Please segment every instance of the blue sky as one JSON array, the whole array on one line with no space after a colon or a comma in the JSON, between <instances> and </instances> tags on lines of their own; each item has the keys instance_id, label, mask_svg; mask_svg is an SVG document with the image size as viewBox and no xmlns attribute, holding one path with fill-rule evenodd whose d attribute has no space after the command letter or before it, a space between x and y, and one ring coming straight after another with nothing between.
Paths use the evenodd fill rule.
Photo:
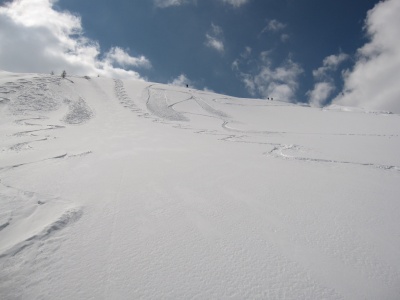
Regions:
<instances>
[{"instance_id":1,"label":"blue sky","mask_svg":"<svg viewBox=\"0 0 400 300\"><path fill-rule=\"evenodd\" d=\"M238 7L214 0L200 0L162 8L156 6L153 1L145 0L128 1L124 0L105 1L93 0L62 0L58 2L59 9L66 9L80 14L86 34L91 38L100 42L103 49L118 45L134 55L144 54L152 63L152 68L140 71L143 75L156 82L168 82L184 73L199 88L206 87L215 91L231 95L245 97L252 96L241 81L239 75L232 68L232 63L242 55L247 47L251 48L251 55L241 66L242 72L256 72L258 63L257 59L261 52L269 51L274 66L280 66L289 56L304 69L296 95L299 100L306 99L305 94L313 85L312 70L318 68L326 56L340 52L353 53L365 42L363 24L367 11L380 1L374 0L300 0L253 0ZM223 31L218 38L223 42L225 51L221 52L207 46L207 34L212 34L212 23ZM272 20L283 26L273 30L264 30ZM256 97L264 96L256 93Z\"/></svg>"},{"instance_id":2,"label":"blue sky","mask_svg":"<svg viewBox=\"0 0 400 300\"><path fill-rule=\"evenodd\" d=\"M379 38L397 26L394 16L385 17L385 11L394 13L399 9L398 0L205 0L41 0L22 0L18 1L1 1L0 16L0 42L15 48L22 43L11 32L29 36L23 41L26 45L31 36L37 36L37 40L30 41L33 55L38 54L37 64L16 57L15 51L0 53L0 69L11 71L47 72L51 69L57 72L64 68L71 73L86 73L125 78L139 78L162 83L187 84L200 89L207 89L232 96L262 98L274 97L281 100L295 102L306 102L320 106L345 99L343 103L356 105L367 92L351 75L362 76L355 73L364 60L373 60L376 55L364 54L363 50L371 45L380 51L384 51ZM42 53L54 53L56 49L65 52L61 58L46 56ZM41 34L33 29L32 22L46 29ZM38 38L53 46L41 50ZM391 97L389 108L397 105L398 101ZM357 97L349 98L357 88L361 94ZM26 64L12 63L13 58ZM395 51L399 53L397 45L390 45ZM383 45L391 44L389 36Z\"/></svg>"}]
</instances>

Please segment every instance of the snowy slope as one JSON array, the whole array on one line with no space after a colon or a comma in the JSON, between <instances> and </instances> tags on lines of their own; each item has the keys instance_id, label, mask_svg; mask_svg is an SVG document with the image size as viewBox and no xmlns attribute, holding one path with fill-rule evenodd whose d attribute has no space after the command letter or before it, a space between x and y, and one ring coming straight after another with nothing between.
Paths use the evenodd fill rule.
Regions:
<instances>
[{"instance_id":1,"label":"snowy slope","mask_svg":"<svg viewBox=\"0 0 400 300\"><path fill-rule=\"evenodd\" d=\"M0 78L0 299L225 299L400 299L400 155L400 119L398 115L335 106L323 110L275 101L241 99L190 89L137 81L124 81L101 78L58 77L33 74L16 74L1 72Z\"/></svg>"}]
</instances>

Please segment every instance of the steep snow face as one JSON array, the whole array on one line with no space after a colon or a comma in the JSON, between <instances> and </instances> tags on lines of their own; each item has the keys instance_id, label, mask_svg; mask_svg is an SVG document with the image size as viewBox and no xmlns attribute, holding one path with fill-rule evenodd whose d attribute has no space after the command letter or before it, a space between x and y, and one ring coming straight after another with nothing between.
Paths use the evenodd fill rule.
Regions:
<instances>
[{"instance_id":1,"label":"steep snow face","mask_svg":"<svg viewBox=\"0 0 400 300\"><path fill-rule=\"evenodd\" d=\"M239 99L191 89L137 81L125 81L100 78L57 77L32 74L14 74L2 72L0 80L0 299L123 299L150 298L185 299L191 298L336 299L397 299L400 294L400 261L398 257L400 246L400 180L400 120L398 115L333 106L324 110L265 100Z\"/></svg>"}]
</instances>

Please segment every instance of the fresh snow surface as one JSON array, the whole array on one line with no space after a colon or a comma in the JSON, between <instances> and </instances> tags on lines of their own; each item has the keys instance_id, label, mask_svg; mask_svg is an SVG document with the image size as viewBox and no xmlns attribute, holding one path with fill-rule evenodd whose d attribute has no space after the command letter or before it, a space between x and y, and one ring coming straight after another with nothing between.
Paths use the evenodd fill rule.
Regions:
<instances>
[{"instance_id":1,"label":"fresh snow surface","mask_svg":"<svg viewBox=\"0 0 400 300\"><path fill-rule=\"evenodd\" d=\"M345 299L400 299L400 115L335 106L319 109L268 100L239 99L192 89L138 81L125 81L102 78L57 77L34 74L16 74L0 72L0 299Z\"/></svg>"}]
</instances>

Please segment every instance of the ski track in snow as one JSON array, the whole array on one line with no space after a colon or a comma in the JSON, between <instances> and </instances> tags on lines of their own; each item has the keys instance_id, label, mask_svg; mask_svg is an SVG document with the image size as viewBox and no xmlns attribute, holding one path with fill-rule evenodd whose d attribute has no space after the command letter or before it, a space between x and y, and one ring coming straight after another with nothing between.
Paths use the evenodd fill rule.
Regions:
<instances>
[{"instance_id":1,"label":"ski track in snow","mask_svg":"<svg viewBox=\"0 0 400 300\"><path fill-rule=\"evenodd\" d=\"M0 89L0 94L9 94L8 102L9 110L15 118L14 122L19 126L32 128L28 130L18 131L8 136L24 140L3 148L0 153L4 152L15 153L28 150L34 151L34 144L39 143L45 143L58 137L47 134L49 132L61 129L65 129L66 125L52 124L44 124L50 120L47 116L42 115L59 109L66 102L69 106L69 111L62 121L68 124L80 124L90 119L92 113L81 98L77 101L63 97L57 88L62 84L61 78L50 76L40 76L31 78L33 80L18 79L14 82L6 82ZM81 211L73 209L62 212L59 218L50 224L44 224L42 228L38 228L34 235L28 237L24 240L11 247L8 252L0 253L0 257L8 256L12 256L34 243L42 242L47 239L55 232L64 228L71 222L79 219ZM17 168L38 164L54 160L66 158L71 158L89 154L90 152L67 155L68 153L63 153L37 160L33 160L10 165L4 165L0 167L0 172L3 174ZM12 197L21 202L21 197L27 196L32 197L36 193L25 191L20 191ZM15 218L11 217L8 221L0 226L1 230L6 230L14 225L11 221ZM40 206L50 201L56 201L49 196L47 200L43 200L43 196L34 196L41 199L36 204ZM16 189L1 183L2 189L18 191ZM7 198L8 196L1 195L1 199Z\"/></svg>"},{"instance_id":2,"label":"ski track in snow","mask_svg":"<svg viewBox=\"0 0 400 300\"><path fill-rule=\"evenodd\" d=\"M124 87L122 80L116 79L114 79L115 86L115 90L116 96L117 98L124 107L129 109L134 112L142 112L135 104L133 100L128 96Z\"/></svg>"},{"instance_id":3,"label":"ski track in snow","mask_svg":"<svg viewBox=\"0 0 400 300\"><path fill-rule=\"evenodd\" d=\"M164 119L171 121L188 121L188 119L182 114L173 109L173 107L168 105L167 101L167 97L164 91L150 87L147 89L148 93L148 98L146 104L149 111L158 117Z\"/></svg>"},{"instance_id":4,"label":"ski track in snow","mask_svg":"<svg viewBox=\"0 0 400 300\"><path fill-rule=\"evenodd\" d=\"M292 156L285 154L285 150L291 150L298 151L302 149L302 147L297 145L278 145L269 151L263 154L272 157L285 159L290 160L295 160L307 162L325 163L334 164L341 164L346 165L346 164L359 166L372 167L383 170L393 170L399 172L400 168L399 166L387 165L383 165L371 163L363 163L348 161L342 161L327 159L313 158L294 156Z\"/></svg>"},{"instance_id":5,"label":"ski track in snow","mask_svg":"<svg viewBox=\"0 0 400 300\"><path fill-rule=\"evenodd\" d=\"M48 139L46 138L41 138L43 139L38 139L30 141L18 143L13 145L14 146L9 147L10 152L11 151L14 151L18 153L19 152L27 149L31 149L33 148L29 145L32 143L38 142L45 141Z\"/></svg>"},{"instance_id":6,"label":"ski track in snow","mask_svg":"<svg viewBox=\"0 0 400 300\"><path fill-rule=\"evenodd\" d=\"M0 201L2 205L0 212L0 265L2 270L0 282L0 295L8 295L4 299L18 299L22 298L21 292L32 284L46 280L45 278L36 278L30 282L26 280L39 270L47 269L59 263L52 253L57 251L65 237L63 232L79 220L83 213L83 209L69 201L53 195L42 194L13 187L2 182L9 172L18 169L39 166L56 160L81 157L91 153L91 151L73 154L58 151L60 154L40 159L26 159L22 162L9 165L2 163L0 169ZM61 78L50 76L37 76L30 80L18 79L14 82L7 82L0 87L0 96L8 95L2 98L1 104L6 104L17 126L25 129L7 135L10 145L1 147L0 156L18 154L25 152L35 152L35 145L44 144L58 138L52 133L67 127L63 124L54 124L46 114L59 110L64 104L68 105L68 113L59 121L69 125L84 123L92 117L93 113L82 98L77 99L68 95L63 95L59 87L63 84ZM28 255L29 260L20 258ZM19 141L11 144L14 139Z\"/></svg>"},{"instance_id":7,"label":"ski track in snow","mask_svg":"<svg viewBox=\"0 0 400 300\"><path fill-rule=\"evenodd\" d=\"M48 120L48 116L38 115L57 110L64 104L67 104L69 112L60 120L68 124L80 124L86 122L93 116L93 112L86 104L83 98L79 97L75 100L69 95L62 95L58 88L62 83L62 78L51 76L41 76L32 78L32 80L18 79L14 82L6 82L0 89L0 94L11 94L10 98L7 98L9 108L12 114L16 116L25 116L27 117L15 119L15 123L23 127L28 126L32 128L28 130L20 131L13 133L14 136L22 138L27 137L29 141L21 141L9 147L5 150L19 152L23 150L32 150L32 143L44 142L50 139L54 139L57 137L47 134L43 135L43 133L59 129L64 129L65 125L53 124L42 124ZM14 168L21 165L14 165L9 167L4 167L1 169ZM31 140L31 137L42 137L38 139ZM47 159L53 159L53 157Z\"/></svg>"}]
</instances>

